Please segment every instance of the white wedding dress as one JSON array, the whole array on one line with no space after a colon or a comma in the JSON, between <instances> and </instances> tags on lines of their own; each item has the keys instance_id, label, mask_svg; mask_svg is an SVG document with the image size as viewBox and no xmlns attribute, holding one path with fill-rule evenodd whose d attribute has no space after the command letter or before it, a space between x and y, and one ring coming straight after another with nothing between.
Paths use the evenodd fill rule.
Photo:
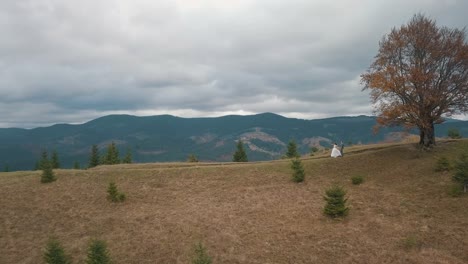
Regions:
<instances>
[{"instance_id":1,"label":"white wedding dress","mask_svg":"<svg viewBox=\"0 0 468 264\"><path fill-rule=\"evenodd\" d=\"M335 145L334 145L331 153L331 157L335 158L338 157L342 156L340 151L339 151L337 146Z\"/></svg>"}]
</instances>

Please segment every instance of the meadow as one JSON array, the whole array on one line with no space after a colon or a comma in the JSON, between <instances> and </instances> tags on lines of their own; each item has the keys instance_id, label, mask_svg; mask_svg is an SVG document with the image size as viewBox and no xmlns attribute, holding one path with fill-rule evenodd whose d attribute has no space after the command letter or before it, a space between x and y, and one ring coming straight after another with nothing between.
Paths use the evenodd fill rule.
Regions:
<instances>
[{"instance_id":1,"label":"meadow","mask_svg":"<svg viewBox=\"0 0 468 264\"><path fill-rule=\"evenodd\" d=\"M346 148L344 158L330 158L328 152L301 159L306 172L305 183L294 183L291 178L290 160L248 163L155 163L102 166L86 170L55 170L57 181L46 184L40 184L41 171L27 171L0 173L0 263L42 263L42 255L49 237L57 238L75 263L84 263L88 242L95 238L105 240L114 263L191 263L194 245L199 242L205 246L214 263L455 263L468 263L468 193L454 198L448 193L452 185L451 172L434 172L437 158L444 156L453 162L461 152L468 152L468 140L441 141L432 151L420 151L414 143L367 145ZM349 215L342 219L331 219L323 214L325 190L335 184L343 186L347 192ZM111 203L106 198L106 188L112 180L127 197L124 203ZM363 176L364 182L359 185L352 185L352 176Z\"/></svg>"}]
</instances>

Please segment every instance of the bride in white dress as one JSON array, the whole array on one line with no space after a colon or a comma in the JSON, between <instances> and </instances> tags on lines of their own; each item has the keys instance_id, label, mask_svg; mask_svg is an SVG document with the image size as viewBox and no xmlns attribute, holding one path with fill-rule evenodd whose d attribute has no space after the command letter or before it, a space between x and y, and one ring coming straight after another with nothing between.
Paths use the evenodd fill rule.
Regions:
<instances>
[{"instance_id":1,"label":"bride in white dress","mask_svg":"<svg viewBox=\"0 0 468 264\"><path fill-rule=\"evenodd\" d=\"M338 147L336 143L334 143L333 148L331 153L331 157L335 158L338 157L342 156L340 150L339 151Z\"/></svg>"}]
</instances>

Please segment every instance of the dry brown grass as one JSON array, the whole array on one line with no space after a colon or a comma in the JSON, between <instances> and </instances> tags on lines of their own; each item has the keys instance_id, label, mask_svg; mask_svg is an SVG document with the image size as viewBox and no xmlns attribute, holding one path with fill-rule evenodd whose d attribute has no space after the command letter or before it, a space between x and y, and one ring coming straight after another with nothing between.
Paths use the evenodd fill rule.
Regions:
<instances>
[{"instance_id":1,"label":"dry brown grass","mask_svg":"<svg viewBox=\"0 0 468 264\"><path fill-rule=\"evenodd\" d=\"M468 141L458 140L442 143L430 153L418 151L412 144L390 144L349 148L344 158L334 159L319 155L302 160L307 174L305 183L297 184L292 182L289 160L248 164L210 164L196 163L144 164L104 166L89 170L56 170L58 181L48 184L40 184L40 172L22 172L0 173L0 263L41 263L41 254L49 236L55 236L61 241L66 251L72 255L75 263L83 263L88 242L93 238L106 240L114 263L189 263L193 253L193 245L201 240L215 263L468 263L468 195L453 199L446 192L451 183L450 174L433 172L437 157L443 155L451 159L464 149L468 149ZM324 190L334 183L342 185L348 192L350 215L342 221L331 220L322 214ZM127 201L121 204L110 203L105 197L109 181L115 181L121 191L127 193ZM365 176L365 182L358 186L352 185L350 178L356 175Z\"/></svg>"}]
</instances>

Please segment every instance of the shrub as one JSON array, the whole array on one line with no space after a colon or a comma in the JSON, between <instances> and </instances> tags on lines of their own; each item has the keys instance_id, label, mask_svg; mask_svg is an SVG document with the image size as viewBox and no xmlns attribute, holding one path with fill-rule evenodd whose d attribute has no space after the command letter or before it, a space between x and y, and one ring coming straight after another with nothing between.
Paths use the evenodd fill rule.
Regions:
<instances>
[{"instance_id":1,"label":"shrub","mask_svg":"<svg viewBox=\"0 0 468 264\"><path fill-rule=\"evenodd\" d=\"M70 257L66 255L65 254L64 250L60 243L56 240L54 239L50 239L47 244L43 257L44 262L48 264L67 264L71 263Z\"/></svg>"},{"instance_id":2,"label":"shrub","mask_svg":"<svg viewBox=\"0 0 468 264\"><path fill-rule=\"evenodd\" d=\"M201 243L197 243L195 246L195 255L193 259L192 260L192 264L210 264L212 263L212 259L211 258L206 252L206 250Z\"/></svg>"},{"instance_id":3,"label":"shrub","mask_svg":"<svg viewBox=\"0 0 468 264\"><path fill-rule=\"evenodd\" d=\"M357 185L358 185L364 182L364 180L363 176L357 175L359 176L354 176L351 178L352 184Z\"/></svg>"},{"instance_id":4,"label":"shrub","mask_svg":"<svg viewBox=\"0 0 468 264\"><path fill-rule=\"evenodd\" d=\"M464 192L466 192L468 184L468 158L466 154L462 154L458 160L456 162L454 167L455 173L452 178L455 182L459 183L464 188Z\"/></svg>"},{"instance_id":5,"label":"shrub","mask_svg":"<svg viewBox=\"0 0 468 264\"><path fill-rule=\"evenodd\" d=\"M402 242L402 246L407 250L409 250L415 248L420 248L422 244L420 240L416 237L414 235L410 235L410 236L403 238L401 242Z\"/></svg>"},{"instance_id":6,"label":"shrub","mask_svg":"<svg viewBox=\"0 0 468 264\"><path fill-rule=\"evenodd\" d=\"M123 193L120 193L117 188L116 184L114 182L110 182L107 190L108 194L108 199L113 202L121 202L125 201L126 197L127 196Z\"/></svg>"},{"instance_id":7,"label":"shrub","mask_svg":"<svg viewBox=\"0 0 468 264\"><path fill-rule=\"evenodd\" d=\"M107 247L105 242L101 240L92 240L88 249L86 264L107 264L111 263L110 257L108 252Z\"/></svg>"},{"instance_id":8,"label":"shrub","mask_svg":"<svg viewBox=\"0 0 468 264\"><path fill-rule=\"evenodd\" d=\"M303 182L305 177L305 174L303 166L301 160L298 158L291 160L291 167L293 170L292 180L295 182Z\"/></svg>"},{"instance_id":9,"label":"shrub","mask_svg":"<svg viewBox=\"0 0 468 264\"><path fill-rule=\"evenodd\" d=\"M437 160L434 171L435 170L437 172L449 171L450 169L450 164L449 160L445 157L441 157Z\"/></svg>"},{"instance_id":10,"label":"shrub","mask_svg":"<svg viewBox=\"0 0 468 264\"><path fill-rule=\"evenodd\" d=\"M310 148L310 156L314 156L315 153L319 151L320 150L316 147L314 146Z\"/></svg>"},{"instance_id":11,"label":"shrub","mask_svg":"<svg viewBox=\"0 0 468 264\"><path fill-rule=\"evenodd\" d=\"M41 183L48 183L52 182L56 180L56 178L53 172L50 162L46 161L47 162L43 162L42 167Z\"/></svg>"},{"instance_id":12,"label":"shrub","mask_svg":"<svg viewBox=\"0 0 468 264\"><path fill-rule=\"evenodd\" d=\"M188 157L187 161L190 162L198 162L198 158L193 154L190 154Z\"/></svg>"},{"instance_id":13,"label":"shrub","mask_svg":"<svg viewBox=\"0 0 468 264\"><path fill-rule=\"evenodd\" d=\"M448 131L448 137L452 139L458 139L462 138L462 137L458 129L454 128L450 128Z\"/></svg>"},{"instance_id":14,"label":"shrub","mask_svg":"<svg viewBox=\"0 0 468 264\"><path fill-rule=\"evenodd\" d=\"M324 196L324 201L325 199L326 203L324 210L324 213L329 216L333 218L342 217L346 216L348 213L349 209L346 205L347 199L344 198L346 194L345 190L342 187L338 186L334 186L326 190L326 196Z\"/></svg>"},{"instance_id":15,"label":"shrub","mask_svg":"<svg viewBox=\"0 0 468 264\"><path fill-rule=\"evenodd\" d=\"M448 194L453 197L458 197L462 195L463 193L463 187L461 185L457 184L452 184L448 190Z\"/></svg>"}]
</instances>

